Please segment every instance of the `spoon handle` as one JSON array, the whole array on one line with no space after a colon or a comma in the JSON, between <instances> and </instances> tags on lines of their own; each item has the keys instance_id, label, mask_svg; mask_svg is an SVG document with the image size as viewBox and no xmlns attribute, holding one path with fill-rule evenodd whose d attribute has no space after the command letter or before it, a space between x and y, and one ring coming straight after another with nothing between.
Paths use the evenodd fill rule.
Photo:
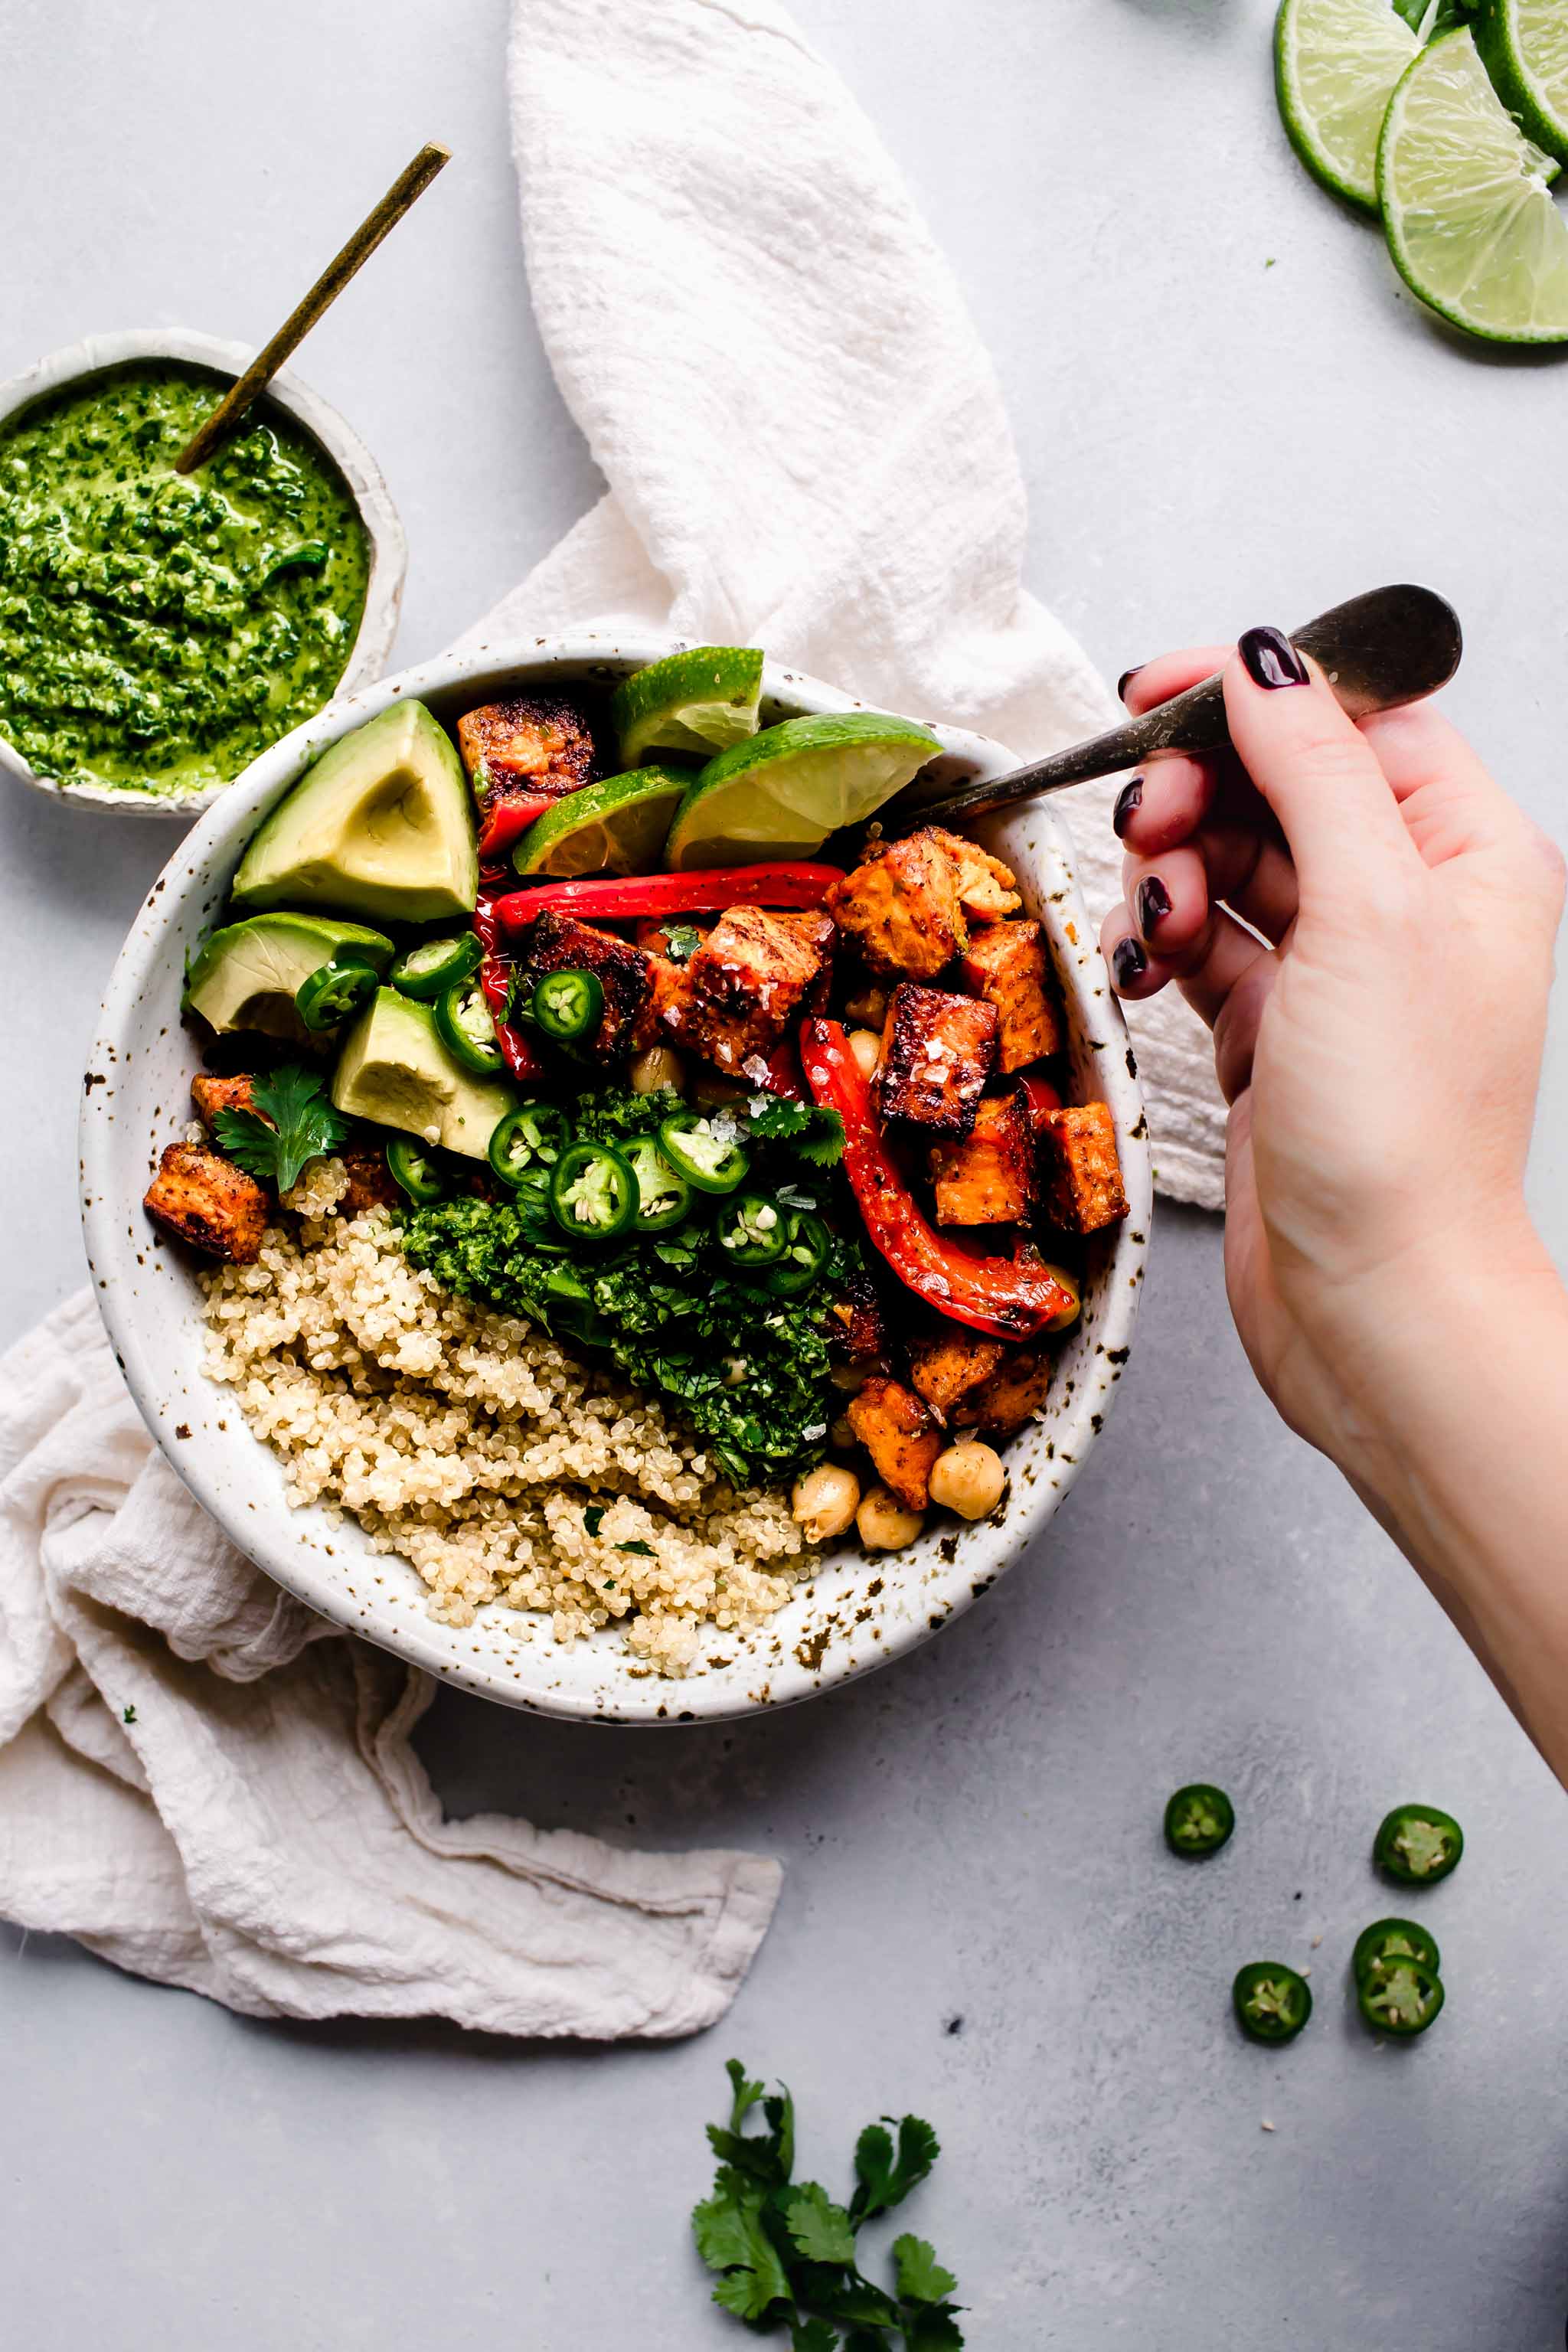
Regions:
<instances>
[{"instance_id":1,"label":"spoon handle","mask_svg":"<svg viewBox=\"0 0 1568 2352\"><path fill-rule=\"evenodd\" d=\"M1458 617L1444 597L1419 585L1401 584L1373 590L1331 609L1290 633L1295 646L1320 664L1344 710L1353 719L1415 701L1437 690L1455 674L1462 654L1462 637ZM884 832L916 822L946 824L977 816L1133 766L1161 751L1212 752L1230 741L1220 676L1217 672L1171 699L1114 729L987 782L945 792L910 785L879 814Z\"/></svg>"}]
</instances>

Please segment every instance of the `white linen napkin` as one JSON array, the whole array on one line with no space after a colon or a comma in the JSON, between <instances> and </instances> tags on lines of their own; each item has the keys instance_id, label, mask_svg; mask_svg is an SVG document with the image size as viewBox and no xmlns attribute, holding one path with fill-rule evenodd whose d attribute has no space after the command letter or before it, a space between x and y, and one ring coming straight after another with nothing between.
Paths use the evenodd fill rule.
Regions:
<instances>
[{"instance_id":1,"label":"white linen napkin","mask_svg":"<svg viewBox=\"0 0 1568 2352\"><path fill-rule=\"evenodd\" d=\"M995 376L954 280L866 115L775 0L616 0L611 37L602 0L515 0L510 64L513 136L533 306L563 394L608 483L608 494L465 642L582 625L666 627L689 641L749 643L891 709L977 729L1030 757L1097 730L1123 714L1077 645L1020 583L1026 517L1022 478ZM1131 1016L1163 1191L1215 1208L1223 1199L1223 1119L1207 1034L1173 990ZM1112 780L1066 795L1081 880L1096 919L1120 892Z\"/></svg>"},{"instance_id":2,"label":"white linen napkin","mask_svg":"<svg viewBox=\"0 0 1568 2352\"><path fill-rule=\"evenodd\" d=\"M864 115L772 0L617 0L610 38L602 0L517 0L510 68L514 131L533 299L563 393L609 482L609 493L474 635L655 623L691 640L750 642L895 709L980 728L1027 755L1107 723L1116 709L1075 644L1019 585L1026 506L1000 394L959 294ZM780 1885L774 1863L735 1853L637 1854L494 1816L446 1822L408 1738L432 1692L426 1679L310 1616L227 1545L151 1445L83 1291L0 1361L0 1916L70 1935L123 1967L264 2016L445 2014L466 2025L518 2034L679 2035L722 2014L766 1928ZM1201 1032L1164 1001L1138 1020L1163 1187L1217 1203L1219 1122ZM1105 785L1074 798L1080 871L1098 911L1115 886Z\"/></svg>"},{"instance_id":3,"label":"white linen napkin","mask_svg":"<svg viewBox=\"0 0 1568 2352\"><path fill-rule=\"evenodd\" d=\"M29 1927L64 1932L132 1972L197 1990L253 2016L444 2015L465 2026L527 2036L679 2036L714 2021L727 2008L769 1923L781 1877L773 1861L724 1852L641 1854L493 1814L447 1822L408 1738L434 1695L433 1680L313 1616L231 1548L153 1448L105 1343L92 1294L83 1290L0 1360L0 1915Z\"/></svg>"}]
</instances>

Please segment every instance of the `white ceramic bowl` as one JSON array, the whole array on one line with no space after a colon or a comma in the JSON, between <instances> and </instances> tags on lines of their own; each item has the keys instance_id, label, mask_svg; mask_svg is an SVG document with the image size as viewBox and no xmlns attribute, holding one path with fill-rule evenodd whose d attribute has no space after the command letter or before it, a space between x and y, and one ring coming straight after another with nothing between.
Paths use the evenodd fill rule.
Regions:
<instances>
[{"instance_id":1,"label":"white ceramic bowl","mask_svg":"<svg viewBox=\"0 0 1568 2352\"><path fill-rule=\"evenodd\" d=\"M258 823L322 748L403 696L420 697L446 719L498 693L609 680L677 648L673 639L581 635L454 654L337 701L256 761L195 829L159 879L134 923L111 978L86 1080L80 1137L84 1225L90 1268L110 1339L147 1425L181 1476L236 1544L294 1594L342 1625L473 1692L547 1713L622 1722L718 1717L801 1699L910 1649L968 1605L1041 1537L1100 1434L1127 1358L1142 1284L1152 1202L1147 1133L1125 1029L1075 881L1068 837L1043 803L980 829L1016 872L1028 910L1045 925L1067 1005L1073 1096L1109 1100L1116 1117L1131 1216L1092 1244L1083 1317L1065 1342L1044 1417L1007 1448L1011 1490L998 1519L968 1526L934 1512L916 1546L868 1560L854 1545L833 1551L784 1610L747 1638L706 1628L701 1666L679 1682L651 1676L610 1633L568 1646L555 1642L547 1618L491 1607L463 1631L435 1622L418 1574L400 1559L374 1553L354 1527L286 1507L281 1465L248 1431L231 1394L203 1378L199 1294L187 1259L156 1237L140 1205L152 1167L191 1117L188 1085L200 1059L178 1016L184 953L219 913L241 850ZM764 676L765 718L858 708L851 697L771 665ZM955 780L999 773L1016 762L994 742L937 726L946 751L934 771Z\"/></svg>"},{"instance_id":2,"label":"white ceramic bowl","mask_svg":"<svg viewBox=\"0 0 1568 2352\"><path fill-rule=\"evenodd\" d=\"M370 561L366 596L359 629L337 689L340 698L382 675L395 640L406 567L406 544L402 526L384 478L366 446L339 414L296 378L284 372L271 380L265 395L309 432L337 467L354 497L369 541ZM173 328L121 331L90 338L48 355L0 387L0 426L46 394L129 362L151 359L183 361L236 378L255 356L246 345L184 329ZM132 815L187 818L208 806L231 787L221 782L195 791L157 795L96 784L65 783L37 773L15 748L0 735L0 770L50 795Z\"/></svg>"}]
</instances>

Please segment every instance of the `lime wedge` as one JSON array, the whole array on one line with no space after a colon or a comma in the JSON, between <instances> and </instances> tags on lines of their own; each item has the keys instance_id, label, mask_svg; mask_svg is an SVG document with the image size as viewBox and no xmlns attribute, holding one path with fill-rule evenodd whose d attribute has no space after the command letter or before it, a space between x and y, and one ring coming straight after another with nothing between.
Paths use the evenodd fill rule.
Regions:
<instances>
[{"instance_id":1,"label":"lime wedge","mask_svg":"<svg viewBox=\"0 0 1568 2352\"><path fill-rule=\"evenodd\" d=\"M720 754L702 770L681 801L666 843L665 864L673 870L808 856L838 828L864 821L942 750L935 738L914 723L875 713L858 711L786 719Z\"/></svg>"},{"instance_id":2,"label":"lime wedge","mask_svg":"<svg viewBox=\"0 0 1568 2352\"><path fill-rule=\"evenodd\" d=\"M1519 121L1525 134L1561 160L1568 161L1568 11L1560 0L1489 0L1476 28L1478 45L1503 103Z\"/></svg>"},{"instance_id":3,"label":"lime wedge","mask_svg":"<svg viewBox=\"0 0 1568 2352\"><path fill-rule=\"evenodd\" d=\"M1495 94L1468 27L1440 37L1417 56L1398 84L1389 106L1379 149L1378 186L1389 250L1411 290L1453 324L1486 340L1511 344L1568 341L1568 226L1548 193L1556 163L1523 136Z\"/></svg>"},{"instance_id":4,"label":"lime wedge","mask_svg":"<svg viewBox=\"0 0 1568 2352\"><path fill-rule=\"evenodd\" d=\"M1376 161L1379 136L1392 91L1420 47L1415 32L1385 0L1282 0L1276 24L1275 55L1278 102L1288 134L1308 169L1327 187L1367 210L1377 211Z\"/></svg>"},{"instance_id":5,"label":"lime wedge","mask_svg":"<svg viewBox=\"0 0 1568 2352\"><path fill-rule=\"evenodd\" d=\"M692 777L692 771L652 765L579 788L557 800L522 835L513 854L513 867L520 876L568 877L601 873L629 875L658 868L669 823Z\"/></svg>"},{"instance_id":6,"label":"lime wedge","mask_svg":"<svg viewBox=\"0 0 1568 2352\"><path fill-rule=\"evenodd\" d=\"M621 683L612 698L611 713L626 768L634 767L660 749L705 758L756 732L764 655L757 649L709 646L680 652L643 668Z\"/></svg>"}]
</instances>

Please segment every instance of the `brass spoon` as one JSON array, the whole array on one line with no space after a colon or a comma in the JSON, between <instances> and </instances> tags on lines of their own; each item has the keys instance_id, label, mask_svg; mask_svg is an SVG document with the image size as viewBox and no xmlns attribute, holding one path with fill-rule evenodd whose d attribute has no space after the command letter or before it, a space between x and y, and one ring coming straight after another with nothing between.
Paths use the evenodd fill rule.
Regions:
<instances>
[{"instance_id":1,"label":"brass spoon","mask_svg":"<svg viewBox=\"0 0 1568 2352\"><path fill-rule=\"evenodd\" d=\"M1437 690L1454 676L1461 658L1462 638L1458 614L1443 596L1420 585L1396 584L1368 592L1330 610L1290 633L1293 644L1321 666L1343 709L1354 719L1414 702ZM984 814L1136 765L1161 751L1213 752L1230 741L1220 677L1216 673L1134 720L992 780L955 790L917 779L877 814L884 835L918 823L947 824Z\"/></svg>"}]
</instances>

